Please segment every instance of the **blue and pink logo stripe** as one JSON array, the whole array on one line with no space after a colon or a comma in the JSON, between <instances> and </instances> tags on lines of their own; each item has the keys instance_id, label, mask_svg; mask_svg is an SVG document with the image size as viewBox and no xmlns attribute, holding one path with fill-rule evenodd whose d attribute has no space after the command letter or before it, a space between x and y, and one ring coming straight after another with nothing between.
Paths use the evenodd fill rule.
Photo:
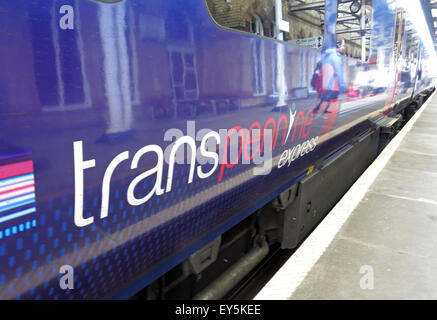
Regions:
<instances>
[{"instance_id":1,"label":"blue and pink logo stripe","mask_svg":"<svg viewBox=\"0 0 437 320\"><path fill-rule=\"evenodd\" d=\"M22 151L14 153L0 155L0 224L9 221L31 214L36 212L35 201L34 169L30 151Z\"/></svg>"}]
</instances>

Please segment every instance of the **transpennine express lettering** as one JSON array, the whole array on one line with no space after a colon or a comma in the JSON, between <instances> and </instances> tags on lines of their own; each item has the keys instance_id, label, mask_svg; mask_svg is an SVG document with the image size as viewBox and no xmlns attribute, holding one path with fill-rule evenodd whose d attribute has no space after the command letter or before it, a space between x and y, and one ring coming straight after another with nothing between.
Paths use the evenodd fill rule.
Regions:
<instances>
[{"instance_id":1,"label":"transpennine express lettering","mask_svg":"<svg viewBox=\"0 0 437 320\"><path fill-rule=\"evenodd\" d=\"M262 127L259 122L255 122L247 129L237 126L225 131L226 135L224 136L215 131L210 131L202 137L198 150L194 138L188 135L177 138L171 146L168 162L168 168L165 186L163 185L164 165L164 151L161 146L153 144L142 147L134 154L130 163L130 169L137 169L140 159L147 154L155 154L157 161L154 167L138 175L132 180L127 189L127 201L132 206L138 206L144 204L154 196L158 196L172 191L173 174L176 161L176 153L180 147L187 145L191 151L188 161L190 168L187 180L187 184L193 183L195 173L199 179L207 179L219 169L218 182L222 181L226 171L238 164L240 160L244 163L250 163L256 156L271 155L273 150L280 144L282 146L303 140L309 135L314 116L311 109L305 115L303 111L297 112L294 107L289 111L289 115L281 115L277 121L272 117L268 118ZM75 205L74 212L74 222L76 226L83 227L94 223L94 217L84 217L83 213L84 191L84 178L85 170L96 167L96 159L84 160L83 141L73 141L74 162ZM130 160L130 151L124 151L114 157L107 167L103 176L100 219L108 217L111 179L115 169L123 162ZM318 136L296 144L291 148L287 149L280 155L277 167L280 168L290 164L298 158L314 150L317 145L319 137ZM137 198L134 193L136 186L144 180L156 174L154 185L148 193L141 198ZM196 161L196 155L209 159L208 162L214 165L206 172L204 167ZM223 141L224 147L220 155L217 151L217 146L221 147ZM262 174L268 174L272 168L265 169ZM236 138L238 143L232 143ZM228 161L229 156L232 160Z\"/></svg>"}]
</instances>

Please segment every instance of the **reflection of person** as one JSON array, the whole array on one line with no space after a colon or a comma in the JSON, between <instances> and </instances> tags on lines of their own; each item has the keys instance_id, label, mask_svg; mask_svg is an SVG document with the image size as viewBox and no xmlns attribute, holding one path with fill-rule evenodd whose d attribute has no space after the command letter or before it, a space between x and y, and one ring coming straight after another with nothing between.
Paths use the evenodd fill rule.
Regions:
<instances>
[{"instance_id":1,"label":"reflection of person","mask_svg":"<svg viewBox=\"0 0 437 320\"><path fill-rule=\"evenodd\" d=\"M321 60L318 65L319 70L317 78L315 81L315 88L319 95L320 101L316 108L313 109L313 112L318 115L331 114L330 116L323 116L326 120L324 124L324 132L329 131L333 126L339 107L338 98L339 94L346 91L346 86L343 75L342 56L341 56L345 51L345 40L337 36L336 43L336 47L326 49Z\"/></svg>"},{"instance_id":2,"label":"reflection of person","mask_svg":"<svg viewBox=\"0 0 437 320\"><path fill-rule=\"evenodd\" d=\"M317 77L315 86L320 98L320 102L316 108L312 111L319 114L333 112L329 107L330 102L337 99L340 93L346 91L346 85L344 81L341 54L345 52L345 41L341 38L337 38L336 44L336 48L328 48L323 55L322 61L318 63L319 73Z\"/></svg>"}]
</instances>

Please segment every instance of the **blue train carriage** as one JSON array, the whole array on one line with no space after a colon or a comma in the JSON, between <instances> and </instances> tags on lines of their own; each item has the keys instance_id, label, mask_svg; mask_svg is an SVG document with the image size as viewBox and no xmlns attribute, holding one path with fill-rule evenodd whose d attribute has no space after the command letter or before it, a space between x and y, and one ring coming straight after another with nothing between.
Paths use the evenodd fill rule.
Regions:
<instances>
[{"instance_id":1,"label":"blue train carriage","mask_svg":"<svg viewBox=\"0 0 437 320\"><path fill-rule=\"evenodd\" d=\"M378 154L404 120L409 118L434 88L429 67L435 56L418 11L407 2L374 0L349 1L199 0L121 1L61 0L39 1L18 0L3 3L0 8L0 174L0 299L42 299L161 298L221 298L274 248L295 248L310 232Z\"/></svg>"}]
</instances>

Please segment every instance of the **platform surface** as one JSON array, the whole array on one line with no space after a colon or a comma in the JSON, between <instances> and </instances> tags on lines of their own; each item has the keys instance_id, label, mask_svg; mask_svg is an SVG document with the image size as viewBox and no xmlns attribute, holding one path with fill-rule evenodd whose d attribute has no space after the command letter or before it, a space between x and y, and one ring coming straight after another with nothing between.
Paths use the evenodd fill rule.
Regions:
<instances>
[{"instance_id":1,"label":"platform surface","mask_svg":"<svg viewBox=\"0 0 437 320\"><path fill-rule=\"evenodd\" d=\"M294 254L269 282L254 299L437 299L437 96L433 94L399 133Z\"/></svg>"}]
</instances>

